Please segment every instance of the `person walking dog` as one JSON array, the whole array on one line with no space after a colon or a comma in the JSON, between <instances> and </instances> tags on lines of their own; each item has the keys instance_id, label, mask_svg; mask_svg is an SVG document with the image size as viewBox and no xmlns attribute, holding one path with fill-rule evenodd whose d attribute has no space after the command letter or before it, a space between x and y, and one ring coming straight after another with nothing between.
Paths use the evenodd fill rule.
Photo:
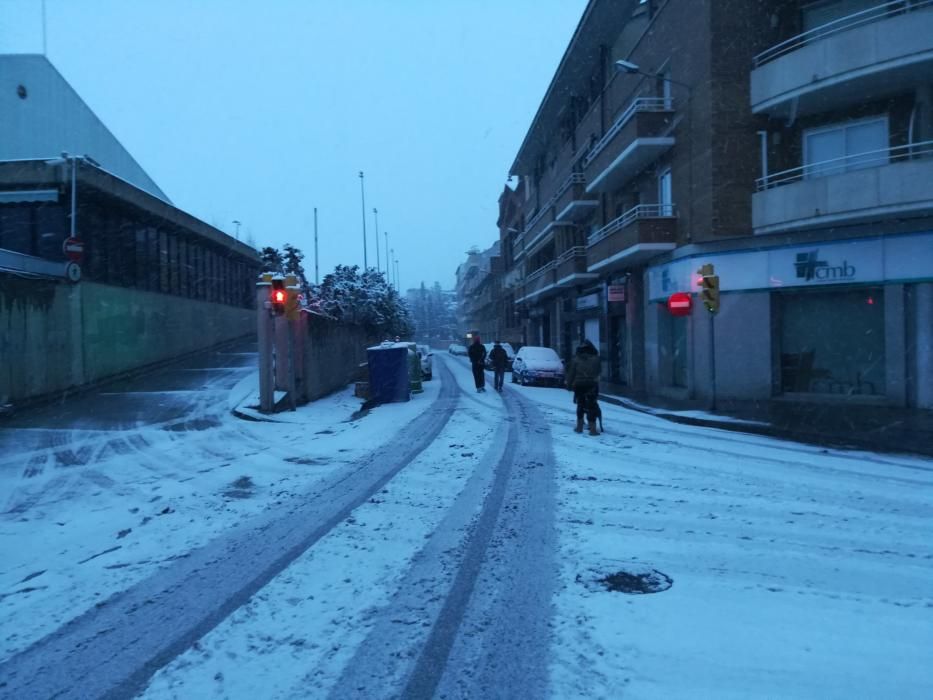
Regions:
<instances>
[{"instance_id":1,"label":"person walking dog","mask_svg":"<svg viewBox=\"0 0 933 700\"><path fill-rule=\"evenodd\" d=\"M575 432L582 433L584 415L586 416L590 435L599 435L596 422L599 411L597 402L601 365L599 354L592 342L585 339L582 344L578 347L567 371L566 380L567 387L573 391L577 417Z\"/></svg>"},{"instance_id":2,"label":"person walking dog","mask_svg":"<svg viewBox=\"0 0 933 700\"><path fill-rule=\"evenodd\" d=\"M497 340L489 353L489 357L491 361L494 373L494 387L497 392L503 391L504 377L508 362L508 354L502 346L500 341Z\"/></svg>"},{"instance_id":3,"label":"person walking dog","mask_svg":"<svg viewBox=\"0 0 933 700\"><path fill-rule=\"evenodd\" d=\"M487 352L482 343L479 335L475 335L471 346L468 351L468 355L471 363L474 380L477 392L481 393L485 392L485 383L484 364Z\"/></svg>"}]
</instances>

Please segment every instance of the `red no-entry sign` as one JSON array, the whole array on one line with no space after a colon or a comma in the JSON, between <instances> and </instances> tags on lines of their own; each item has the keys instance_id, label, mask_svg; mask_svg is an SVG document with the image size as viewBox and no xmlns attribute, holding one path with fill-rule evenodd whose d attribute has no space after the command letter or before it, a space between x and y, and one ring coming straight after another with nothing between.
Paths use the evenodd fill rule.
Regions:
<instances>
[{"instance_id":1,"label":"red no-entry sign","mask_svg":"<svg viewBox=\"0 0 933 700\"><path fill-rule=\"evenodd\" d=\"M688 293L679 292L671 295L667 302L667 307L672 316L686 316L690 315L692 307L692 295Z\"/></svg>"},{"instance_id":2,"label":"red no-entry sign","mask_svg":"<svg viewBox=\"0 0 933 700\"><path fill-rule=\"evenodd\" d=\"M73 262L80 264L83 258L84 250L84 243L80 239L69 237L63 242L63 252L66 257Z\"/></svg>"}]
</instances>

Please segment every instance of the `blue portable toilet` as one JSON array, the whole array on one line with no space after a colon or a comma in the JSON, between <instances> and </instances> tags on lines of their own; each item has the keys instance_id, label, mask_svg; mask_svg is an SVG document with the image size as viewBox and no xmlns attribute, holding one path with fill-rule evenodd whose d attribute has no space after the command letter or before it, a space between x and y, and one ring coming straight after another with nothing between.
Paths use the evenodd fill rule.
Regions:
<instances>
[{"instance_id":1,"label":"blue portable toilet","mask_svg":"<svg viewBox=\"0 0 933 700\"><path fill-rule=\"evenodd\" d=\"M409 349L407 344L386 342L367 349L367 359L368 363L370 400L379 403L397 402L410 400L410 386L408 362Z\"/></svg>"}]
</instances>

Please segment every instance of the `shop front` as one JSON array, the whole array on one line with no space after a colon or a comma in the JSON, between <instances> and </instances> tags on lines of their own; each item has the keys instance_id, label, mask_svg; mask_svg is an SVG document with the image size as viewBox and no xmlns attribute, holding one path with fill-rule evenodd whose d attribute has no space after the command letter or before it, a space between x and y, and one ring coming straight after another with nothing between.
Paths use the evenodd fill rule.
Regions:
<instances>
[{"instance_id":1,"label":"shop front","mask_svg":"<svg viewBox=\"0 0 933 700\"><path fill-rule=\"evenodd\" d=\"M933 294L933 231L735 251L692 255L647 270L649 313L654 315L645 340L653 368L649 390L670 397L672 390L682 390L684 398L720 397L740 400L785 399L926 406L933 399L931 355L933 328L929 300ZM698 301L698 268L711 263L720 280L721 300L718 312L710 315ZM662 305L673 292L693 292L695 303L690 317L673 317Z\"/></svg>"}]
</instances>

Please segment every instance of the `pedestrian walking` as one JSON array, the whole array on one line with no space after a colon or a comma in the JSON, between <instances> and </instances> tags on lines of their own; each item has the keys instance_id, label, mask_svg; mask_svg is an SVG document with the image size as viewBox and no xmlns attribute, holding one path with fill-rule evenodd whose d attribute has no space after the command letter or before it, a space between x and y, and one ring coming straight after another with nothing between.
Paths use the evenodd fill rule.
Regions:
<instances>
[{"instance_id":1,"label":"pedestrian walking","mask_svg":"<svg viewBox=\"0 0 933 700\"><path fill-rule=\"evenodd\" d=\"M573 391L577 417L576 421L575 432L582 433L584 414L586 417L590 435L599 435L596 422L599 411L597 399L598 395L598 386L601 370L601 364L598 352L592 342L584 340L582 344L578 347L568 369L566 377L567 387Z\"/></svg>"},{"instance_id":2,"label":"pedestrian walking","mask_svg":"<svg viewBox=\"0 0 933 700\"><path fill-rule=\"evenodd\" d=\"M482 343L479 335L474 335L472 344L468 350L468 354L471 364L475 385L478 393L485 393L485 383L484 364L487 352Z\"/></svg>"},{"instance_id":3,"label":"pedestrian walking","mask_svg":"<svg viewBox=\"0 0 933 700\"><path fill-rule=\"evenodd\" d=\"M504 377L508 362L508 354L502 346L500 341L497 340L489 353L489 357L494 371L494 387L497 392L503 391Z\"/></svg>"}]
</instances>

